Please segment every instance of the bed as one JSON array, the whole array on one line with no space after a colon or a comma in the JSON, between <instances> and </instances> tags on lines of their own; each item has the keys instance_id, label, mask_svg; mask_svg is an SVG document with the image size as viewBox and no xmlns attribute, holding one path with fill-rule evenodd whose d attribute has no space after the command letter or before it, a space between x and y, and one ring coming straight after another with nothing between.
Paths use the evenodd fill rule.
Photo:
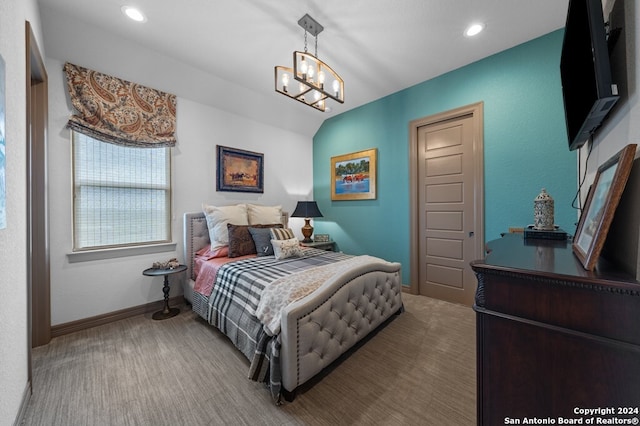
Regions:
<instances>
[{"instance_id":1,"label":"bed","mask_svg":"<svg viewBox=\"0 0 640 426\"><path fill-rule=\"evenodd\" d=\"M222 256L211 259L201 254L212 254L214 234L210 215L203 212L184 213L184 255L187 268L187 278L184 283L184 296L196 313L225 334L250 362L248 378L266 383L275 402L292 401L298 390L332 363L403 310L401 271L400 264L369 256L350 256L343 253L304 248L295 256L285 257L278 251L274 254L238 256L236 260ZM288 214L280 212L279 223L268 226L282 228L276 234L287 231ZM233 245L232 225L228 224L231 237L229 251ZM274 249L281 245L272 240ZM215 261L221 263L214 266L208 264Z\"/></svg>"}]
</instances>

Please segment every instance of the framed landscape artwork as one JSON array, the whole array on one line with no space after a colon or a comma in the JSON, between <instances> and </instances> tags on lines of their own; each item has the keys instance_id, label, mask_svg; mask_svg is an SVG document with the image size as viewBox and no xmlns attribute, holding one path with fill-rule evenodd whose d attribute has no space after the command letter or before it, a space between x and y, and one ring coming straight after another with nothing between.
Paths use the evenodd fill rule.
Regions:
<instances>
[{"instance_id":1,"label":"framed landscape artwork","mask_svg":"<svg viewBox=\"0 0 640 426\"><path fill-rule=\"evenodd\" d=\"M331 158L331 200L355 200L376 199L376 181L377 149L368 149L368 150L356 152L349 154L337 156Z\"/></svg>"},{"instance_id":2,"label":"framed landscape artwork","mask_svg":"<svg viewBox=\"0 0 640 426\"><path fill-rule=\"evenodd\" d=\"M586 270L593 270L606 239L607 234L630 173L635 155L637 144L629 144L623 149L599 167L594 182L590 188L584 208L581 214L572 248L574 252Z\"/></svg>"},{"instance_id":3,"label":"framed landscape artwork","mask_svg":"<svg viewBox=\"0 0 640 426\"><path fill-rule=\"evenodd\" d=\"M217 164L216 187L217 191L249 192L260 193L264 193L263 172L264 174L263 154L217 145Z\"/></svg>"}]
</instances>

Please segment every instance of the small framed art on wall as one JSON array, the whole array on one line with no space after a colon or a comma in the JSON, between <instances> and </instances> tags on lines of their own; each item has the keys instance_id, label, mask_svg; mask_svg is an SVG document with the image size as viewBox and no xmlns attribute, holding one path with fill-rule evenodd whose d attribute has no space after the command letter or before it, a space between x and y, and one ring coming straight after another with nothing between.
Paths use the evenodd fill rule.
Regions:
<instances>
[{"instance_id":1,"label":"small framed art on wall","mask_svg":"<svg viewBox=\"0 0 640 426\"><path fill-rule=\"evenodd\" d=\"M264 193L264 154L217 145L217 158L216 191L249 192Z\"/></svg>"},{"instance_id":2,"label":"small framed art on wall","mask_svg":"<svg viewBox=\"0 0 640 426\"><path fill-rule=\"evenodd\" d=\"M376 182L377 148L367 150L344 155L336 156L331 158L331 200L353 200L376 199Z\"/></svg>"}]
</instances>

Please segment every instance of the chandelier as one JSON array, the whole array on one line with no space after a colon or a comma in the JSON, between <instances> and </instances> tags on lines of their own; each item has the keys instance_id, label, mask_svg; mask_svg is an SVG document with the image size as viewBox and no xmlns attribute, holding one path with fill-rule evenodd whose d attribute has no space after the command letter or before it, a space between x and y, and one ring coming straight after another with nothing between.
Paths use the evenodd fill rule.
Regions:
<instances>
[{"instance_id":1,"label":"chandelier","mask_svg":"<svg viewBox=\"0 0 640 426\"><path fill-rule=\"evenodd\" d=\"M340 103L344 103L344 82L336 72L324 62L318 58L317 47L317 35L325 29L306 13L297 23L305 30L304 37L304 52L298 51L293 51L293 68L281 66L275 66L275 88L277 92L324 112L326 99L330 98ZM307 52L307 36L309 32L315 39L315 55Z\"/></svg>"}]
</instances>

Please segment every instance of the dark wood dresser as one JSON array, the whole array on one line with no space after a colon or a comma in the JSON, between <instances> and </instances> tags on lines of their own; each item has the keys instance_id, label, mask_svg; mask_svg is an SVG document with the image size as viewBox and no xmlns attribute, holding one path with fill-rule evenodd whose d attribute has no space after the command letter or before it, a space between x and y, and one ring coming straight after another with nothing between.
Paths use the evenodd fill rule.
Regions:
<instances>
[{"instance_id":1,"label":"dark wood dresser","mask_svg":"<svg viewBox=\"0 0 640 426\"><path fill-rule=\"evenodd\" d=\"M477 315L477 384L478 424L489 426L508 424L589 424L589 417L595 420L616 418L625 419L640 418L640 283L601 260L594 272L585 271L571 250L571 242L523 238L521 234L507 234L503 238L488 243L486 258L470 263L479 281L474 308ZM526 423L525 419L546 419L547 423ZM583 419L575 423L561 423L567 419ZM613 413L603 410L597 412L580 410L612 409Z\"/></svg>"}]
</instances>

